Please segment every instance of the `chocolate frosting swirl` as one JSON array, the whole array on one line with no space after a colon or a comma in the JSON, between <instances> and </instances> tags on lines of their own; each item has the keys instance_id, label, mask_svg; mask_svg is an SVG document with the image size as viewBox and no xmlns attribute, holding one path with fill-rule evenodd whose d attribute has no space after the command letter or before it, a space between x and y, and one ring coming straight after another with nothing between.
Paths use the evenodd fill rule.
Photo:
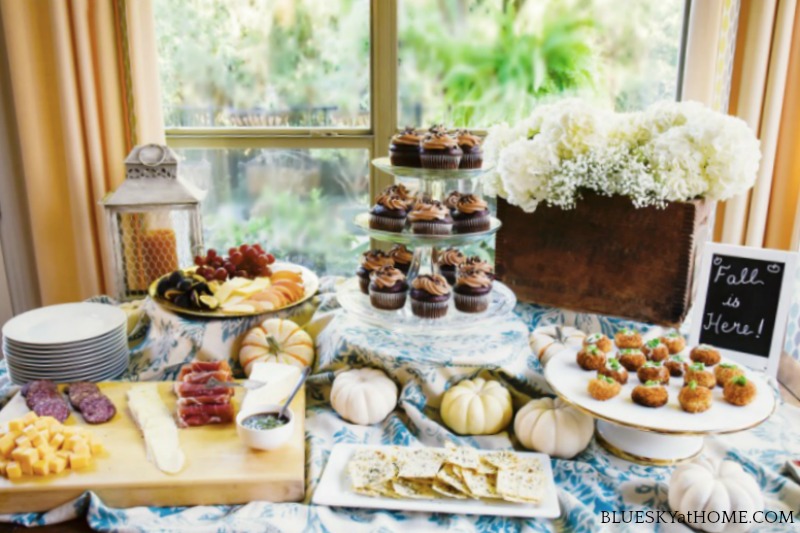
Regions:
<instances>
[{"instance_id":1,"label":"chocolate frosting swirl","mask_svg":"<svg viewBox=\"0 0 800 533\"><path fill-rule=\"evenodd\" d=\"M394 266L394 260L383 252L379 250L369 250L362 255L361 266L368 271L374 271L386 266Z\"/></svg>"},{"instance_id":2,"label":"chocolate frosting swirl","mask_svg":"<svg viewBox=\"0 0 800 533\"><path fill-rule=\"evenodd\" d=\"M470 268L479 270L484 273L491 276L494 272L492 266L487 262L482 260L477 256L470 256L466 261L464 266Z\"/></svg>"},{"instance_id":3,"label":"chocolate frosting swirl","mask_svg":"<svg viewBox=\"0 0 800 533\"><path fill-rule=\"evenodd\" d=\"M458 191L451 191L448 195L443 202L445 206L452 210L456 209L458 202L462 196Z\"/></svg>"},{"instance_id":4,"label":"chocolate frosting swirl","mask_svg":"<svg viewBox=\"0 0 800 533\"><path fill-rule=\"evenodd\" d=\"M474 288L483 288L490 287L492 283L491 279L483 272L473 269L462 269L459 274L456 285L465 285Z\"/></svg>"},{"instance_id":5,"label":"chocolate frosting swirl","mask_svg":"<svg viewBox=\"0 0 800 533\"><path fill-rule=\"evenodd\" d=\"M401 196L394 194L381 194L377 199L375 203L391 210L404 210L408 208L408 200L401 197Z\"/></svg>"},{"instance_id":6,"label":"chocolate frosting swirl","mask_svg":"<svg viewBox=\"0 0 800 533\"><path fill-rule=\"evenodd\" d=\"M457 130L455 134L456 140L459 146L467 146L471 147L480 146L482 142L481 138L477 136L472 134L467 130Z\"/></svg>"},{"instance_id":7,"label":"chocolate frosting swirl","mask_svg":"<svg viewBox=\"0 0 800 533\"><path fill-rule=\"evenodd\" d=\"M437 262L439 265L456 266L462 265L466 260L466 258L462 252L454 248L449 248L438 253Z\"/></svg>"},{"instance_id":8,"label":"chocolate frosting swirl","mask_svg":"<svg viewBox=\"0 0 800 533\"><path fill-rule=\"evenodd\" d=\"M405 281L405 275L399 270L390 266L385 266L373 272L370 277L372 281L378 288L387 289L393 287L399 282Z\"/></svg>"},{"instance_id":9,"label":"chocolate frosting swirl","mask_svg":"<svg viewBox=\"0 0 800 533\"><path fill-rule=\"evenodd\" d=\"M482 212L488 209L488 203L481 198L473 194L462 195L458 202L457 209L463 213L471 213Z\"/></svg>"},{"instance_id":10,"label":"chocolate frosting swirl","mask_svg":"<svg viewBox=\"0 0 800 533\"><path fill-rule=\"evenodd\" d=\"M454 138L443 132L439 132L426 135L422 145L424 149L429 149L440 150L454 148L458 146Z\"/></svg>"},{"instance_id":11,"label":"chocolate frosting swirl","mask_svg":"<svg viewBox=\"0 0 800 533\"><path fill-rule=\"evenodd\" d=\"M413 289L421 290L433 295L440 296L446 295L450 293L450 288L445 278L440 275L437 275L421 275L416 277L412 283Z\"/></svg>"},{"instance_id":12,"label":"chocolate frosting swirl","mask_svg":"<svg viewBox=\"0 0 800 533\"><path fill-rule=\"evenodd\" d=\"M417 202L408 217L412 222L417 221L444 220L449 216L449 210L440 202L436 201L434 202Z\"/></svg>"},{"instance_id":13,"label":"chocolate frosting swirl","mask_svg":"<svg viewBox=\"0 0 800 533\"><path fill-rule=\"evenodd\" d=\"M406 187L402 183L398 183L387 187L381 192L381 195L395 195L405 199L412 198L414 197Z\"/></svg>"},{"instance_id":14,"label":"chocolate frosting swirl","mask_svg":"<svg viewBox=\"0 0 800 533\"><path fill-rule=\"evenodd\" d=\"M417 133L413 127L407 126L403 132L397 134L392 137L391 142L395 144L410 145L419 145L420 141L422 137Z\"/></svg>"},{"instance_id":15,"label":"chocolate frosting swirl","mask_svg":"<svg viewBox=\"0 0 800 533\"><path fill-rule=\"evenodd\" d=\"M396 264L407 264L411 262L413 258L413 253L406 246L401 244L398 244L393 246L388 255L394 260Z\"/></svg>"}]
</instances>

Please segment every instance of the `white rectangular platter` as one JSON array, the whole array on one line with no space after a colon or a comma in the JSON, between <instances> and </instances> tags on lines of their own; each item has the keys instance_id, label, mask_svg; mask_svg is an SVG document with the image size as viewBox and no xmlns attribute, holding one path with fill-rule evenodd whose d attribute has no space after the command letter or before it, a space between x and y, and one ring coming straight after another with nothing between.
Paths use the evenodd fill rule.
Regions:
<instances>
[{"instance_id":1,"label":"white rectangular platter","mask_svg":"<svg viewBox=\"0 0 800 533\"><path fill-rule=\"evenodd\" d=\"M433 500L409 499L398 499L386 497L371 497L355 493L352 489L347 471L347 465L354 453L359 450L391 449L391 446L348 444L337 444L333 448L319 483L312 498L312 503L327 506L423 512L516 517L529 518L556 518L561 515L549 455L537 453L517 452L521 457L535 457L541 460L545 478L545 488L543 500L537 505L485 500L460 500L444 498Z\"/></svg>"}]
</instances>

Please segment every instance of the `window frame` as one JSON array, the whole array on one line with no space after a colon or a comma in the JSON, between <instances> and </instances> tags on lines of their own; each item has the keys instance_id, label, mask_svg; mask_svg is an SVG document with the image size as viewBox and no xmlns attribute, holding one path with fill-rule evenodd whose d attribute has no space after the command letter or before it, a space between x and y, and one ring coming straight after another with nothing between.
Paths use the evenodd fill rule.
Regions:
<instances>
[{"instance_id":1,"label":"window frame","mask_svg":"<svg viewBox=\"0 0 800 533\"><path fill-rule=\"evenodd\" d=\"M370 0L370 128L309 127L285 128L252 127L242 128L221 127L217 128L175 127L165 127L166 142L172 149L226 149L249 148L284 149L366 149L371 160L378 154L387 154L390 138L397 130L397 68L379 68L379 65L397 65L398 27L397 0ZM370 165L370 193L391 184L393 178Z\"/></svg>"},{"instance_id":2,"label":"window frame","mask_svg":"<svg viewBox=\"0 0 800 533\"><path fill-rule=\"evenodd\" d=\"M281 149L367 149L370 161L380 154L387 154L391 136L399 131L398 116L398 68L379 68L386 65L398 65L398 0L370 0L370 128L307 127L287 128L250 127L244 128L221 127L217 128L175 127L165 127L166 142L171 148L222 149L252 148ZM684 0L683 16L676 81L676 101L682 99L686 62L687 41L692 38L689 18L692 7L692 0ZM373 165L369 165L369 195L393 183L392 176L377 170ZM486 130L474 129L477 134L485 134Z\"/></svg>"}]
</instances>

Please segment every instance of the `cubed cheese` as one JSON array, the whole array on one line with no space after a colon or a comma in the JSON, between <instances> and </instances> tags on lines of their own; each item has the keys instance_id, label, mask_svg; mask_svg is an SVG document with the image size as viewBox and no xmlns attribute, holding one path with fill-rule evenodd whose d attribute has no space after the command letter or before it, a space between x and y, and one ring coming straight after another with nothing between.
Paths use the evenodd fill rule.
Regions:
<instances>
[{"instance_id":1,"label":"cubed cheese","mask_svg":"<svg viewBox=\"0 0 800 533\"><path fill-rule=\"evenodd\" d=\"M7 457L15 447L15 433L10 432L0 437L0 457Z\"/></svg>"},{"instance_id":2,"label":"cubed cheese","mask_svg":"<svg viewBox=\"0 0 800 533\"><path fill-rule=\"evenodd\" d=\"M69 457L69 465L71 469L76 470L84 468L88 466L90 462L90 458L88 454L81 454L71 453Z\"/></svg>"},{"instance_id":3,"label":"cubed cheese","mask_svg":"<svg viewBox=\"0 0 800 533\"><path fill-rule=\"evenodd\" d=\"M32 411L26 413L20 420L24 427L34 422L38 419L37 415Z\"/></svg>"},{"instance_id":4,"label":"cubed cheese","mask_svg":"<svg viewBox=\"0 0 800 533\"><path fill-rule=\"evenodd\" d=\"M32 424L30 424L23 429L23 433L28 439L32 441L35 436L37 435L38 431L36 427Z\"/></svg>"},{"instance_id":5,"label":"cubed cheese","mask_svg":"<svg viewBox=\"0 0 800 533\"><path fill-rule=\"evenodd\" d=\"M22 470L20 464L15 461L10 461L6 466L6 476L10 479L19 479L22 475Z\"/></svg>"},{"instance_id":6,"label":"cubed cheese","mask_svg":"<svg viewBox=\"0 0 800 533\"><path fill-rule=\"evenodd\" d=\"M32 446L30 439L26 436L22 435L15 440L16 447L19 448L31 448Z\"/></svg>"},{"instance_id":7,"label":"cubed cheese","mask_svg":"<svg viewBox=\"0 0 800 533\"><path fill-rule=\"evenodd\" d=\"M57 433L51 437L49 444L51 448L55 450L59 450L64 443L65 439L63 434Z\"/></svg>"},{"instance_id":8,"label":"cubed cheese","mask_svg":"<svg viewBox=\"0 0 800 533\"><path fill-rule=\"evenodd\" d=\"M47 443L47 438L42 435L41 433L37 432L35 433L34 433L33 437L29 437L32 445L35 447L37 447Z\"/></svg>"},{"instance_id":9,"label":"cubed cheese","mask_svg":"<svg viewBox=\"0 0 800 533\"><path fill-rule=\"evenodd\" d=\"M15 431L19 431L21 432L24 428L24 424L22 420L23 419L15 419L10 421L8 425L9 429L10 432Z\"/></svg>"},{"instance_id":10,"label":"cubed cheese","mask_svg":"<svg viewBox=\"0 0 800 533\"><path fill-rule=\"evenodd\" d=\"M41 417L36 420L33 424L33 425L36 429L37 430L47 429L49 425L47 420L43 417Z\"/></svg>"},{"instance_id":11,"label":"cubed cheese","mask_svg":"<svg viewBox=\"0 0 800 533\"><path fill-rule=\"evenodd\" d=\"M33 474L32 464L26 463L20 463L20 467L23 475L29 476Z\"/></svg>"},{"instance_id":12,"label":"cubed cheese","mask_svg":"<svg viewBox=\"0 0 800 533\"><path fill-rule=\"evenodd\" d=\"M6 469L8 462L4 460L0 459L0 475L5 475Z\"/></svg>"},{"instance_id":13,"label":"cubed cheese","mask_svg":"<svg viewBox=\"0 0 800 533\"><path fill-rule=\"evenodd\" d=\"M39 459L38 452L35 448L20 448L12 452L12 459L20 463L23 467L30 466Z\"/></svg>"},{"instance_id":14,"label":"cubed cheese","mask_svg":"<svg viewBox=\"0 0 800 533\"><path fill-rule=\"evenodd\" d=\"M56 456L49 462L50 466L50 473L58 474L65 470L68 462L66 458L62 457L58 457Z\"/></svg>"},{"instance_id":15,"label":"cubed cheese","mask_svg":"<svg viewBox=\"0 0 800 533\"><path fill-rule=\"evenodd\" d=\"M90 450L89 445L85 442L80 442L73 445L72 452L79 455L90 455Z\"/></svg>"},{"instance_id":16,"label":"cubed cheese","mask_svg":"<svg viewBox=\"0 0 800 533\"><path fill-rule=\"evenodd\" d=\"M47 461L43 459L41 459L33 463L32 467L34 475L38 475L43 476L49 474L49 465Z\"/></svg>"},{"instance_id":17,"label":"cubed cheese","mask_svg":"<svg viewBox=\"0 0 800 533\"><path fill-rule=\"evenodd\" d=\"M104 452L104 448L102 444L99 442L93 441L90 446L92 456L96 456L100 455Z\"/></svg>"},{"instance_id":18,"label":"cubed cheese","mask_svg":"<svg viewBox=\"0 0 800 533\"><path fill-rule=\"evenodd\" d=\"M69 452L65 450L60 450L56 452L56 457L61 457L67 459L69 458L70 452Z\"/></svg>"}]
</instances>

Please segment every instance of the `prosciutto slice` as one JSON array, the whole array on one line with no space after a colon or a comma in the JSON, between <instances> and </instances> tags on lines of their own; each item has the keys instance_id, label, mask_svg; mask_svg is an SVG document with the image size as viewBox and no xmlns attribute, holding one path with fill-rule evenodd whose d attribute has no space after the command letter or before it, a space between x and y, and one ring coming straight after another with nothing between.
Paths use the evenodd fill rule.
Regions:
<instances>
[{"instance_id":1,"label":"prosciutto slice","mask_svg":"<svg viewBox=\"0 0 800 533\"><path fill-rule=\"evenodd\" d=\"M227 361L212 362L200 361L192 361L182 367L174 387L174 391L178 398L177 406L178 410L178 425L182 427L200 426L210 424L222 424L232 422L235 416L234 408L231 402L234 392L232 388L221 386L208 387L206 384L212 379L222 382L232 381L232 373Z\"/></svg>"},{"instance_id":2,"label":"prosciutto slice","mask_svg":"<svg viewBox=\"0 0 800 533\"><path fill-rule=\"evenodd\" d=\"M235 414L233 406L230 402L217 404L209 404L193 405L181 404L179 400L178 411L179 424L183 427L200 425L229 423L233 421Z\"/></svg>"}]
</instances>

